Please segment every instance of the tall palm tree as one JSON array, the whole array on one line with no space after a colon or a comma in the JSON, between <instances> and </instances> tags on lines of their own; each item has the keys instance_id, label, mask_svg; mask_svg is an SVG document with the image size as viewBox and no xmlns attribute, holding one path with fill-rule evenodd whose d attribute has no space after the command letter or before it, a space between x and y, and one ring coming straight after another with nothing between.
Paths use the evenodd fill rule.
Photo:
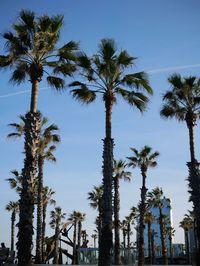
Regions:
<instances>
[{"instance_id":1,"label":"tall palm tree","mask_svg":"<svg viewBox=\"0 0 200 266\"><path fill-rule=\"evenodd\" d=\"M53 154L56 148L55 144L60 143L60 138L56 131L58 131L58 127L56 125L52 124L48 126L48 119L41 116L41 122L38 129L39 135L37 146L37 154L38 176L36 179L36 189L35 194L36 192L37 210L37 224L36 247L36 255L35 262L39 264L43 263L42 258L42 215L43 201L42 197L43 189L43 174L44 164L45 160L54 162L57 160ZM17 138L22 137L25 133L25 120L26 120L24 116L20 115L21 123L13 123L9 124L15 131L9 134L8 133L8 138Z\"/></svg>"},{"instance_id":2,"label":"tall palm tree","mask_svg":"<svg viewBox=\"0 0 200 266\"><path fill-rule=\"evenodd\" d=\"M181 222L180 223L180 227L183 228L185 236L185 242L186 250L187 262L188 264L192 263L190 261L190 252L189 237L189 231L193 226L193 222L191 218L186 216L185 216Z\"/></svg>"},{"instance_id":3,"label":"tall palm tree","mask_svg":"<svg viewBox=\"0 0 200 266\"><path fill-rule=\"evenodd\" d=\"M120 203L119 186L119 182L122 178L125 181L130 181L131 173L131 172L126 171L126 169L127 165L125 161L121 160L118 161L114 160L114 173L113 177L114 191L114 234L115 238L114 247L114 264L117 265L121 265L120 250L120 218L119 220Z\"/></svg>"},{"instance_id":4,"label":"tall palm tree","mask_svg":"<svg viewBox=\"0 0 200 266\"><path fill-rule=\"evenodd\" d=\"M164 219L165 217L163 213L163 205L164 195L162 189L158 187L157 187L152 190L152 191L148 193L148 205L154 207L154 208L158 208L159 212L159 219L158 217L160 230L160 235L162 250L162 254L164 262L164 265L168 265L167 251L166 242L166 236Z\"/></svg>"},{"instance_id":5,"label":"tall palm tree","mask_svg":"<svg viewBox=\"0 0 200 266\"><path fill-rule=\"evenodd\" d=\"M152 168L156 166L157 166L157 164L156 160L159 155L160 154L156 151L157 152L152 152L152 148L146 145L139 152L136 148L131 148L132 153L133 151L133 156L131 157L127 157L129 161L128 165L134 168L139 167L141 171L142 179L141 197L141 201L139 205L139 236L138 243L139 247L138 252L138 265L140 266L144 265L144 230L145 226L144 224L144 220L146 209L146 195L148 190L146 186L146 184L147 172L148 168Z\"/></svg>"},{"instance_id":6,"label":"tall palm tree","mask_svg":"<svg viewBox=\"0 0 200 266\"><path fill-rule=\"evenodd\" d=\"M16 213L20 212L19 211L19 202L10 201L6 206L6 210L10 212L11 212L11 251L14 251L15 233L15 229Z\"/></svg>"},{"instance_id":7,"label":"tall palm tree","mask_svg":"<svg viewBox=\"0 0 200 266\"><path fill-rule=\"evenodd\" d=\"M123 99L131 105L137 108L142 112L145 108L148 101L148 97L140 91L141 87L147 94L152 94L152 90L149 84L146 76L144 72L127 74L127 70L134 65L136 58L132 57L124 50L118 53L114 40L110 39L104 39L100 41L98 53L90 58L85 54L80 55L78 63L81 69L81 81L75 81L69 85L76 88L72 90L72 92L74 97L84 103L89 103L94 101L97 94L101 94L105 107L105 135L103 153L103 185L104 189L103 198L103 212L102 229L99 253L99 266L108 266L111 262L112 238L112 187L113 165L113 149L112 126L112 109L117 99L117 95L121 95Z\"/></svg>"},{"instance_id":8,"label":"tall palm tree","mask_svg":"<svg viewBox=\"0 0 200 266\"><path fill-rule=\"evenodd\" d=\"M55 210L51 211L50 217L51 219L50 224L51 228L55 229L55 242L54 255L53 264L58 264L59 256L59 240L61 228L63 218L64 219L66 215L66 214L61 211L63 210L59 207L55 207Z\"/></svg>"},{"instance_id":9,"label":"tall palm tree","mask_svg":"<svg viewBox=\"0 0 200 266\"><path fill-rule=\"evenodd\" d=\"M96 220L97 224L98 236L98 243L100 240L100 234L102 226L102 204L103 190L103 186L101 185L99 186L94 186L92 191L88 193L88 198L86 199L90 200L90 205L93 209L97 209L98 213L97 219ZM98 245L99 247L99 242Z\"/></svg>"},{"instance_id":10,"label":"tall palm tree","mask_svg":"<svg viewBox=\"0 0 200 266\"><path fill-rule=\"evenodd\" d=\"M197 262L200 266L200 205L199 196L200 192L199 169L199 165L196 159L195 153L194 136L194 126L196 125L196 121L199 117L200 111L200 79L194 76L184 77L184 78L179 75L175 74L170 76L168 80L172 88L171 90L166 92L163 97L163 101L164 103L160 113L162 117L167 118L174 118L180 121L185 121L188 128L189 134L190 160L187 164L189 169L189 178L188 176L190 191L190 201L192 201L194 206L194 211L197 227L197 239L198 243L197 258Z\"/></svg>"},{"instance_id":11,"label":"tall palm tree","mask_svg":"<svg viewBox=\"0 0 200 266\"><path fill-rule=\"evenodd\" d=\"M144 217L144 221L147 225L148 237L148 255L149 263L151 266L152 262L152 230L151 226L155 218L151 211L149 211L147 210Z\"/></svg>"},{"instance_id":12,"label":"tall palm tree","mask_svg":"<svg viewBox=\"0 0 200 266\"><path fill-rule=\"evenodd\" d=\"M20 199L20 211L18 239L17 247L18 249L18 259L20 266L30 265L31 261L31 253L33 229L33 214L34 208L33 197L31 189L33 179L36 174L36 147L38 140L38 128L40 121L40 115L37 106L38 99L39 83L47 73L47 83L56 89L61 89L65 87L63 79L56 75L60 73L65 76L70 75L75 71L75 67L73 63L75 59L74 51L77 51L77 44L71 41L63 46L58 50L56 46L59 40L61 28L63 24L63 16L58 15L50 17L46 15L37 17L33 11L22 10L19 15L17 22L12 25L12 30L3 34L6 44L7 55L0 55L0 69L8 68L13 70L10 80L18 85L26 80L31 81L31 93L30 110L25 116L26 120L25 125L25 142L24 146L25 154L24 167L22 171L23 180L22 183L22 191ZM49 75L50 70L53 74Z\"/></svg>"},{"instance_id":13,"label":"tall palm tree","mask_svg":"<svg viewBox=\"0 0 200 266\"><path fill-rule=\"evenodd\" d=\"M52 199L52 198L55 193L52 189L47 186L46 186L44 187L43 188L42 199L43 201L42 206L43 204L42 213L42 261L45 261L45 242L46 224L46 218L47 208L48 204L56 206L55 205L56 203L54 199Z\"/></svg>"}]
</instances>

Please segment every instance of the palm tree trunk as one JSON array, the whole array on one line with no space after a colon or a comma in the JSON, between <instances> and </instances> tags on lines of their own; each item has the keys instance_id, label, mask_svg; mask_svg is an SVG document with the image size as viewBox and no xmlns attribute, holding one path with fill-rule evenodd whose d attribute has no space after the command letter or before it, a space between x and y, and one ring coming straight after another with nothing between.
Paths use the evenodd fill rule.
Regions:
<instances>
[{"instance_id":1,"label":"palm tree trunk","mask_svg":"<svg viewBox=\"0 0 200 266\"><path fill-rule=\"evenodd\" d=\"M190 252L189 243L188 230L185 229L184 232L185 230L185 240L186 244L185 242L186 246L186 250L187 262L188 265L190 262Z\"/></svg>"},{"instance_id":2,"label":"palm tree trunk","mask_svg":"<svg viewBox=\"0 0 200 266\"><path fill-rule=\"evenodd\" d=\"M44 160L42 156L40 155L39 154L38 163L38 179L37 198L37 226L36 245L36 257L35 261L37 264L41 264L42 262L42 215L43 201L43 197L42 193L43 189L43 174Z\"/></svg>"},{"instance_id":3,"label":"palm tree trunk","mask_svg":"<svg viewBox=\"0 0 200 266\"><path fill-rule=\"evenodd\" d=\"M11 216L11 251L14 251L14 243L15 229L15 224L16 216L16 212L14 209Z\"/></svg>"},{"instance_id":4,"label":"palm tree trunk","mask_svg":"<svg viewBox=\"0 0 200 266\"><path fill-rule=\"evenodd\" d=\"M169 242L170 256L170 263L173 264L173 255L172 242L172 237L170 234L169 238Z\"/></svg>"},{"instance_id":5,"label":"palm tree trunk","mask_svg":"<svg viewBox=\"0 0 200 266\"><path fill-rule=\"evenodd\" d=\"M145 227L144 222L144 218L146 206L145 201L146 201L146 197L147 189L145 184L146 176L146 172L142 170L143 184L141 190L141 202L139 206L140 215L139 228L139 239L138 260L138 266L143 266L144 264L144 229Z\"/></svg>"},{"instance_id":6,"label":"palm tree trunk","mask_svg":"<svg viewBox=\"0 0 200 266\"><path fill-rule=\"evenodd\" d=\"M31 97L30 110L32 113L36 113L37 111L37 105L38 97L39 83L37 79L32 81L32 86Z\"/></svg>"},{"instance_id":7,"label":"palm tree trunk","mask_svg":"<svg viewBox=\"0 0 200 266\"><path fill-rule=\"evenodd\" d=\"M116 176L116 178L114 178L114 232L115 236L114 249L114 264L117 265L121 265L120 248L120 222L119 218L120 204L119 187L119 180Z\"/></svg>"},{"instance_id":8,"label":"palm tree trunk","mask_svg":"<svg viewBox=\"0 0 200 266\"><path fill-rule=\"evenodd\" d=\"M151 235L152 233L151 228L151 224L152 223L148 222L148 256L150 266L152 263L152 250L151 243L152 245L151 240Z\"/></svg>"},{"instance_id":9,"label":"palm tree trunk","mask_svg":"<svg viewBox=\"0 0 200 266\"><path fill-rule=\"evenodd\" d=\"M159 215L160 231L161 242L162 250L162 254L164 265L168 265L167 251L166 247L165 238L165 232L163 218L162 207L159 207Z\"/></svg>"},{"instance_id":10,"label":"palm tree trunk","mask_svg":"<svg viewBox=\"0 0 200 266\"><path fill-rule=\"evenodd\" d=\"M106 121L106 136L104 140L103 159L103 198L102 221L102 228L100 238L99 257L98 266L110 266L112 257L112 249L113 245L112 238L112 187L113 165L113 140L111 137L111 128L112 106L112 101L109 96L105 99Z\"/></svg>"},{"instance_id":11,"label":"palm tree trunk","mask_svg":"<svg viewBox=\"0 0 200 266\"><path fill-rule=\"evenodd\" d=\"M45 264L45 240L46 224L46 218L47 204L45 204L43 205L42 216L43 216L42 219L42 260Z\"/></svg>"},{"instance_id":12,"label":"palm tree trunk","mask_svg":"<svg viewBox=\"0 0 200 266\"><path fill-rule=\"evenodd\" d=\"M36 175L37 167L37 156L36 151L38 140L38 131L40 119L40 113L35 113L30 112L25 115L26 120L25 125L25 152L24 167L22 171L22 190L20 195L20 199L19 203L20 209L18 229L19 227L17 248L18 250L18 266L26 266L31 264L32 255L31 254L32 249L33 221L34 204L33 183Z\"/></svg>"},{"instance_id":13,"label":"palm tree trunk","mask_svg":"<svg viewBox=\"0 0 200 266\"><path fill-rule=\"evenodd\" d=\"M76 244L77 230L77 224L78 223L74 222L74 226L73 239L73 256L72 265L75 265L76 263Z\"/></svg>"},{"instance_id":14,"label":"palm tree trunk","mask_svg":"<svg viewBox=\"0 0 200 266\"><path fill-rule=\"evenodd\" d=\"M196 161L195 156L194 138L194 129L195 121L193 117L193 115L187 115L186 120L187 125L189 132L189 142L190 152L191 162L195 162Z\"/></svg>"},{"instance_id":15,"label":"palm tree trunk","mask_svg":"<svg viewBox=\"0 0 200 266\"><path fill-rule=\"evenodd\" d=\"M80 220L78 223L78 248L80 248L81 244L81 236L82 224Z\"/></svg>"},{"instance_id":16,"label":"palm tree trunk","mask_svg":"<svg viewBox=\"0 0 200 266\"><path fill-rule=\"evenodd\" d=\"M53 264L58 264L59 256L59 229L58 225L56 225L55 232L55 242L54 257Z\"/></svg>"},{"instance_id":17,"label":"palm tree trunk","mask_svg":"<svg viewBox=\"0 0 200 266\"><path fill-rule=\"evenodd\" d=\"M123 228L123 247L125 250L126 246L126 235L125 228Z\"/></svg>"}]
</instances>

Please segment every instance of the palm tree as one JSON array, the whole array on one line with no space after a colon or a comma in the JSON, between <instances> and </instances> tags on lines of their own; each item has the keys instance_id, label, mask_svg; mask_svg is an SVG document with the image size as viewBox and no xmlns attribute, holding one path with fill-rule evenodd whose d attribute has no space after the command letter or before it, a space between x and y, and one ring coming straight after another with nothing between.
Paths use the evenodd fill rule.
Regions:
<instances>
[{"instance_id":1,"label":"palm tree","mask_svg":"<svg viewBox=\"0 0 200 266\"><path fill-rule=\"evenodd\" d=\"M16 214L19 210L19 202L10 201L6 206L6 210L10 212L11 212L11 251L14 251L14 244L15 240L14 242L15 236L15 228Z\"/></svg>"},{"instance_id":2,"label":"palm tree","mask_svg":"<svg viewBox=\"0 0 200 266\"><path fill-rule=\"evenodd\" d=\"M85 213L77 212L76 214L78 222L78 235L77 239L79 240L77 240L78 248L82 247L81 246L81 236L82 226L82 222L85 221L86 215Z\"/></svg>"},{"instance_id":3,"label":"palm tree","mask_svg":"<svg viewBox=\"0 0 200 266\"><path fill-rule=\"evenodd\" d=\"M42 198L43 200L42 206L43 204L42 213L42 261L45 261L45 242L46 224L46 216L47 208L48 204L56 206L55 205L56 203L54 199L52 199L52 197L55 193L52 189L47 186L46 186L44 187L43 188Z\"/></svg>"},{"instance_id":4,"label":"palm tree","mask_svg":"<svg viewBox=\"0 0 200 266\"><path fill-rule=\"evenodd\" d=\"M53 264L58 264L59 256L59 245L58 247L60 234L62 222L63 218L64 219L66 214L64 213L62 213L62 209L59 207L55 207L55 210L51 211L50 217L51 219L50 224L51 228L55 229L55 240L54 257Z\"/></svg>"},{"instance_id":5,"label":"palm tree","mask_svg":"<svg viewBox=\"0 0 200 266\"><path fill-rule=\"evenodd\" d=\"M55 133L58 129L57 125L52 124L49 126L43 129L43 126L49 121L45 118L43 118L42 123L43 121L43 125L41 127L38 145L37 144L38 166L38 174L37 195L37 226L36 247L36 257L35 262L39 264L43 263L42 258L42 240L43 236L42 231L42 220L43 198L43 174L44 164L45 160L49 161L56 162L56 159L53 153L56 149L56 148L55 144L59 142L60 142L60 138L58 134Z\"/></svg>"},{"instance_id":6,"label":"palm tree","mask_svg":"<svg viewBox=\"0 0 200 266\"><path fill-rule=\"evenodd\" d=\"M165 226L164 221L163 206L163 202L164 198L162 189L158 187L157 187L152 190L152 191L148 193L148 202L149 206L151 206L155 208L158 208L159 212L159 216L158 221L159 219L160 233L161 243L162 249L162 253L164 264L164 265L168 265L167 250L166 245L166 241L165 236L166 238Z\"/></svg>"},{"instance_id":7,"label":"palm tree","mask_svg":"<svg viewBox=\"0 0 200 266\"><path fill-rule=\"evenodd\" d=\"M166 233L168 237L169 243L170 257L170 263L173 264L173 254L172 239L173 235L174 237L175 229L171 226L167 226L166 229Z\"/></svg>"},{"instance_id":8,"label":"palm tree","mask_svg":"<svg viewBox=\"0 0 200 266\"><path fill-rule=\"evenodd\" d=\"M199 196L200 192L199 169L199 165L196 159L195 153L194 136L194 126L196 125L196 121L199 117L200 111L200 79L193 76L183 78L179 75L175 74L167 79L172 87L172 89L164 94L163 99L164 104L160 113L162 117L167 118L175 118L179 121L185 121L189 131L190 162L187 163L189 170L189 178L188 176L191 198L190 196L190 201L192 201L194 206L194 210L197 227L197 234L198 248L200 248L200 205ZM197 261L200 266L200 250L197 250Z\"/></svg>"},{"instance_id":9,"label":"palm tree","mask_svg":"<svg viewBox=\"0 0 200 266\"><path fill-rule=\"evenodd\" d=\"M77 264L77 227L78 223L79 213L75 211L74 211L69 215L69 219L71 222L72 220L74 225L73 240L73 258L72 263L73 265Z\"/></svg>"},{"instance_id":10,"label":"palm tree","mask_svg":"<svg viewBox=\"0 0 200 266\"><path fill-rule=\"evenodd\" d=\"M17 193L18 195L22 190L22 175L15 169L16 170L12 170L11 173L14 176L5 180L8 181L10 185L11 190L12 189L16 189L15 190Z\"/></svg>"},{"instance_id":11,"label":"palm tree","mask_svg":"<svg viewBox=\"0 0 200 266\"><path fill-rule=\"evenodd\" d=\"M102 204L103 190L103 186L101 185L99 186L94 186L92 191L88 193L88 198L86 199L90 200L90 205L93 209L97 209L98 211L98 215L96 220L97 224L98 236L98 243L100 240L100 234L102 226ZM99 247L99 242L98 245Z\"/></svg>"},{"instance_id":12,"label":"palm tree","mask_svg":"<svg viewBox=\"0 0 200 266\"><path fill-rule=\"evenodd\" d=\"M124 221L123 219L121 223L121 227L123 238L123 247L125 250L126 246L126 242L127 230L127 222L124 218Z\"/></svg>"},{"instance_id":13,"label":"palm tree","mask_svg":"<svg viewBox=\"0 0 200 266\"><path fill-rule=\"evenodd\" d=\"M138 252L138 265L141 266L144 264L144 229L145 227L144 222L144 218L146 210L146 195L148 190L146 187L146 182L147 172L148 168L152 168L156 166L157 166L156 158L160 155L157 151L152 153L152 148L148 146L144 146L139 152L136 148L131 148L131 150L134 153L132 157L127 157L129 161L128 165L134 168L139 167L141 171L142 179L141 197L141 201L139 205L139 236L138 243L139 247Z\"/></svg>"},{"instance_id":14,"label":"palm tree","mask_svg":"<svg viewBox=\"0 0 200 266\"><path fill-rule=\"evenodd\" d=\"M95 234L97 233L93 234L92 233L91 238L93 238L94 244L94 248L96 248L96 244L97 234Z\"/></svg>"},{"instance_id":15,"label":"palm tree","mask_svg":"<svg viewBox=\"0 0 200 266\"><path fill-rule=\"evenodd\" d=\"M74 51L77 51L77 44L71 41L63 46L59 49L55 48L60 36L60 31L63 24L63 16L58 15L51 17L44 15L37 18L34 12L22 10L19 15L18 21L12 26L13 31L6 32L2 35L6 42L7 55L0 55L0 69L8 68L13 70L10 80L18 85L26 80L31 81L31 93L30 110L25 116L25 142L24 146L25 154L24 167L22 171L22 192L20 196L20 210L18 240L17 246L18 250L18 261L21 266L29 265L31 262L31 253L33 229L33 213L34 209L33 196L31 189L33 179L36 175L36 147L38 140L38 128L40 121L40 115L37 108L39 83L47 73L47 80L48 84L58 90L64 88L64 81L56 74L70 75L75 71L75 67L73 63L75 59ZM48 75L51 70L53 74Z\"/></svg>"},{"instance_id":16,"label":"palm tree","mask_svg":"<svg viewBox=\"0 0 200 266\"><path fill-rule=\"evenodd\" d=\"M144 222L147 224L148 236L148 255L149 263L151 266L152 262L152 231L151 226L155 218L151 211L147 211L145 214L144 218Z\"/></svg>"},{"instance_id":17,"label":"palm tree","mask_svg":"<svg viewBox=\"0 0 200 266\"><path fill-rule=\"evenodd\" d=\"M189 231L193 226L193 222L191 218L187 216L186 215L180 223L180 227L183 228L185 236L185 243L186 249L187 263L190 264L190 252L189 237Z\"/></svg>"},{"instance_id":18,"label":"palm tree","mask_svg":"<svg viewBox=\"0 0 200 266\"><path fill-rule=\"evenodd\" d=\"M149 98L139 91L141 87L146 92L152 95L152 90L144 72L130 74L126 74L129 67L134 65L136 58L132 57L124 50L118 53L114 40L110 39L104 39L100 41L98 53L90 58L85 54L80 55L78 63L82 71L80 73L84 80L81 77L81 81L75 81L69 85L76 88L72 90L72 92L74 97L84 103L90 103L94 101L98 93L102 94L102 98L105 105L105 135L103 153L103 185L104 189L103 198L103 215L101 236L99 254L99 266L106 266L110 265L111 261L112 237L112 188L113 166L113 151L112 124L112 109L117 99L117 95L121 95L123 99L131 105L137 108L142 112L145 108Z\"/></svg>"},{"instance_id":19,"label":"palm tree","mask_svg":"<svg viewBox=\"0 0 200 266\"><path fill-rule=\"evenodd\" d=\"M127 165L125 161L121 160L118 161L114 160L114 174L113 178L114 190L114 234L115 238L114 247L114 257L115 265L121 265L120 250L120 221L119 217L120 205L119 184L119 182L122 178L125 181L130 181L131 173L127 171L126 170Z\"/></svg>"}]
</instances>

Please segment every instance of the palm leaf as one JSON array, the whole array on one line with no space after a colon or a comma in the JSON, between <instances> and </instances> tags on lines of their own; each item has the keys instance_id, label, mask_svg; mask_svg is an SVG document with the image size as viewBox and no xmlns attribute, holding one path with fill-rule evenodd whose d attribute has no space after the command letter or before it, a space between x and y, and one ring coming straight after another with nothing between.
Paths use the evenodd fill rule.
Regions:
<instances>
[{"instance_id":1,"label":"palm leaf","mask_svg":"<svg viewBox=\"0 0 200 266\"><path fill-rule=\"evenodd\" d=\"M58 77L52 76L48 76L47 79L47 81L49 85L57 90L63 89L65 86L64 80Z\"/></svg>"}]
</instances>

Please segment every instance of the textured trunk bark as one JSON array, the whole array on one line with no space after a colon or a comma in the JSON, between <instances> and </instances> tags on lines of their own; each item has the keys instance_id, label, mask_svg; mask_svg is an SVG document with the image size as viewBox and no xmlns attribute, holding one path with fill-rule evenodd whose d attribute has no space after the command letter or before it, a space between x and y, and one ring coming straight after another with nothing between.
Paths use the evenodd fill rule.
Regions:
<instances>
[{"instance_id":1,"label":"textured trunk bark","mask_svg":"<svg viewBox=\"0 0 200 266\"><path fill-rule=\"evenodd\" d=\"M78 223L78 248L80 248L81 244L81 236L82 224L80 220Z\"/></svg>"},{"instance_id":2,"label":"textured trunk bark","mask_svg":"<svg viewBox=\"0 0 200 266\"><path fill-rule=\"evenodd\" d=\"M36 256L35 263L40 264L42 264L43 263L42 258L42 217L43 201L43 197L42 193L43 189L43 173L44 163L44 159L42 155L39 155L38 160L38 180L37 199L37 226L36 245Z\"/></svg>"},{"instance_id":3,"label":"textured trunk bark","mask_svg":"<svg viewBox=\"0 0 200 266\"><path fill-rule=\"evenodd\" d=\"M152 245L151 240L151 235L152 233L151 228L151 224L152 223L148 222L148 256L150 266L152 263L152 250L151 243Z\"/></svg>"},{"instance_id":4,"label":"textured trunk bark","mask_svg":"<svg viewBox=\"0 0 200 266\"><path fill-rule=\"evenodd\" d=\"M40 113L35 113L30 112L25 115L26 120L25 125L25 152L24 167L22 171L22 190L20 196L20 210L18 228L19 228L18 235L18 241L17 245L18 253L18 266L26 266L31 264L32 257L31 253L32 249L33 221L34 204L33 185L34 179L36 175L37 167L37 160L36 151L38 140L38 133L40 118Z\"/></svg>"},{"instance_id":5,"label":"textured trunk bark","mask_svg":"<svg viewBox=\"0 0 200 266\"><path fill-rule=\"evenodd\" d=\"M142 179L141 197L141 202L139 206L140 215L139 222L139 239L138 243L139 247L138 252L138 266L143 266L144 264L144 229L145 227L144 222L144 218L146 207L146 202L145 204L147 190L146 185L146 168L145 170L141 169Z\"/></svg>"},{"instance_id":6,"label":"textured trunk bark","mask_svg":"<svg viewBox=\"0 0 200 266\"><path fill-rule=\"evenodd\" d=\"M16 212L14 209L11 216L11 251L14 251L14 244L15 230L15 224L16 216Z\"/></svg>"},{"instance_id":7,"label":"textured trunk bark","mask_svg":"<svg viewBox=\"0 0 200 266\"><path fill-rule=\"evenodd\" d=\"M100 235L101 237L102 222L102 206L103 208L102 204L102 200L99 200L99 204L98 208L99 212L98 227L98 247L100 247L100 242L101 238Z\"/></svg>"},{"instance_id":8,"label":"textured trunk bark","mask_svg":"<svg viewBox=\"0 0 200 266\"><path fill-rule=\"evenodd\" d=\"M120 204L119 185L119 179L116 177L114 180L114 232L115 236L114 249L114 264L116 265L120 265L122 264L120 254L120 222L119 218Z\"/></svg>"},{"instance_id":9,"label":"textured trunk bark","mask_svg":"<svg viewBox=\"0 0 200 266\"><path fill-rule=\"evenodd\" d=\"M111 137L111 128L112 106L112 100L108 96L105 100L106 120L106 136L104 140L103 159L103 198L102 221L102 228L100 238L99 257L98 266L110 266L112 258L112 249L113 245L112 238L112 188L113 166L113 140Z\"/></svg>"},{"instance_id":10,"label":"textured trunk bark","mask_svg":"<svg viewBox=\"0 0 200 266\"><path fill-rule=\"evenodd\" d=\"M159 207L159 214L160 230L161 243L162 249L162 255L164 263L164 265L168 265L167 251L166 247L165 238L165 234L164 223L163 218L162 207Z\"/></svg>"},{"instance_id":11,"label":"textured trunk bark","mask_svg":"<svg viewBox=\"0 0 200 266\"><path fill-rule=\"evenodd\" d=\"M187 264L190 264L190 258L189 243L188 230L185 229L184 232L185 230L185 240L186 244L185 242L186 246L186 252L187 260Z\"/></svg>"},{"instance_id":12,"label":"textured trunk bark","mask_svg":"<svg viewBox=\"0 0 200 266\"><path fill-rule=\"evenodd\" d=\"M123 247L125 250L126 246L126 233L124 227L123 229Z\"/></svg>"},{"instance_id":13,"label":"textured trunk bark","mask_svg":"<svg viewBox=\"0 0 200 266\"><path fill-rule=\"evenodd\" d=\"M46 225L46 218L47 204L44 204L43 206L42 217L43 215L42 220L42 261L45 262L45 252L46 254L45 247L45 241Z\"/></svg>"},{"instance_id":14,"label":"textured trunk bark","mask_svg":"<svg viewBox=\"0 0 200 266\"><path fill-rule=\"evenodd\" d=\"M38 95L39 83L37 79L35 80L33 80L32 83L31 99L30 107L30 111L34 113L38 112L37 111L37 107Z\"/></svg>"}]
</instances>

